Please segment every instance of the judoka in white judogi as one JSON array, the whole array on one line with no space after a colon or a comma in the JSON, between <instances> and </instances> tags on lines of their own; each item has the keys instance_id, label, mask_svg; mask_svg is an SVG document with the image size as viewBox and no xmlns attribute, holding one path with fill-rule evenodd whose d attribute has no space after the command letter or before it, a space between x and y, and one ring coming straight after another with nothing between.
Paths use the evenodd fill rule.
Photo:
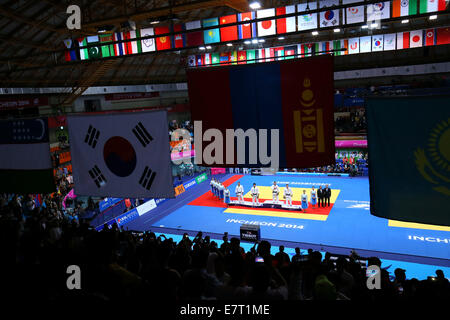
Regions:
<instances>
[{"instance_id":1,"label":"judoka in white judogi","mask_svg":"<svg viewBox=\"0 0 450 320\"><path fill-rule=\"evenodd\" d=\"M277 186L275 180L272 186L271 185L272 192L273 202L278 203L279 201L279 187Z\"/></svg>"},{"instance_id":2,"label":"judoka in white judogi","mask_svg":"<svg viewBox=\"0 0 450 320\"><path fill-rule=\"evenodd\" d=\"M259 190L255 183L254 183L252 188L251 189L252 201L252 205L259 205Z\"/></svg>"},{"instance_id":3,"label":"judoka in white judogi","mask_svg":"<svg viewBox=\"0 0 450 320\"><path fill-rule=\"evenodd\" d=\"M286 184L286 188L284 190L284 197L286 201L286 205L292 206L292 201L293 193L292 189L290 189L288 184Z\"/></svg>"},{"instance_id":4,"label":"judoka in white judogi","mask_svg":"<svg viewBox=\"0 0 450 320\"><path fill-rule=\"evenodd\" d=\"M238 183L235 189L236 197L238 198L237 200L239 203L244 202L244 189L242 185L241 186L239 182Z\"/></svg>"}]
</instances>

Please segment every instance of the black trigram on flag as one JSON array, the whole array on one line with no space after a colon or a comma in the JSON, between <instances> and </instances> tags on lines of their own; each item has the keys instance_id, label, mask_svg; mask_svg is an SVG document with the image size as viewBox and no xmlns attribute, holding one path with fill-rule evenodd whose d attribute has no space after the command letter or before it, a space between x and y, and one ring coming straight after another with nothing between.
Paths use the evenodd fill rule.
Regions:
<instances>
[{"instance_id":1,"label":"black trigram on flag","mask_svg":"<svg viewBox=\"0 0 450 320\"><path fill-rule=\"evenodd\" d=\"M100 134L100 131L94 128L90 125L84 141L86 143L93 148L95 148Z\"/></svg>"},{"instance_id":2,"label":"black trigram on flag","mask_svg":"<svg viewBox=\"0 0 450 320\"><path fill-rule=\"evenodd\" d=\"M146 166L142 175L139 181L139 184L143 186L145 189L150 190L152 184L155 178L156 174L157 173L153 171L147 166Z\"/></svg>"},{"instance_id":3,"label":"black trigram on flag","mask_svg":"<svg viewBox=\"0 0 450 320\"><path fill-rule=\"evenodd\" d=\"M106 179L96 164L90 171L89 169L89 174L98 188L99 188L105 184L106 183Z\"/></svg>"},{"instance_id":4,"label":"black trigram on flag","mask_svg":"<svg viewBox=\"0 0 450 320\"><path fill-rule=\"evenodd\" d=\"M138 125L135 126L132 130L132 131L136 137L145 148L153 139L141 122L138 122Z\"/></svg>"}]
</instances>

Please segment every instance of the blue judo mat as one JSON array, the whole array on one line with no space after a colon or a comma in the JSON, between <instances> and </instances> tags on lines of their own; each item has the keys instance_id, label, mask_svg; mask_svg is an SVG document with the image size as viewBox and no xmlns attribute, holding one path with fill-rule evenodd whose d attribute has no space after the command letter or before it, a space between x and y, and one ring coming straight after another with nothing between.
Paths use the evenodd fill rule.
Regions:
<instances>
[{"instance_id":1,"label":"blue judo mat","mask_svg":"<svg viewBox=\"0 0 450 320\"><path fill-rule=\"evenodd\" d=\"M281 186L288 182L292 188L310 188L313 184L316 188L320 185L329 184L332 190L340 189L338 197L326 221L229 213L225 212L225 208L187 205L193 200L209 190L209 181L198 185L176 199L168 201L165 206L142 216L128 225L129 229L138 230L148 230L154 228L161 228L194 231L200 231L221 234L226 231L231 235L238 235L241 223L261 224L261 238L277 241L284 241L286 246L294 247L301 243L303 248L310 247L338 253L349 253L352 248L363 256L374 255L390 259L433 264L445 267L450 267L450 232L446 231L388 226L388 220L370 215L369 202L369 183L368 178L300 176L287 175L265 176L253 176L247 175L238 180L244 186L245 192L249 191L254 181L259 186L270 186L276 179ZM233 196L237 180L229 188ZM221 178L225 181L230 175Z\"/></svg>"}]
</instances>

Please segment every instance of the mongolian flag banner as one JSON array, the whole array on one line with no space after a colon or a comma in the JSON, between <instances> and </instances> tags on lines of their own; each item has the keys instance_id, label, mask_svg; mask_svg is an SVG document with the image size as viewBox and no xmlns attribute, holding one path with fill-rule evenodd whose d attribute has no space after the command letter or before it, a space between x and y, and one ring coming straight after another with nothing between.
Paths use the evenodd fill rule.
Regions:
<instances>
[{"instance_id":1,"label":"mongolian flag banner","mask_svg":"<svg viewBox=\"0 0 450 320\"><path fill-rule=\"evenodd\" d=\"M376 216L396 220L427 224L450 226L450 217L448 207L450 196L450 110L448 106L449 96L415 96L417 97L379 98L368 99L366 107L368 124L368 146L370 161L369 175L371 207L371 213ZM408 121L397 121L404 118L408 114ZM394 140L402 143L393 143Z\"/></svg>"},{"instance_id":2,"label":"mongolian flag banner","mask_svg":"<svg viewBox=\"0 0 450 320\"><path fill-rule=\"evenodd\" d=\"M245 167L261 167L298 168L315 167L334 163L333 77L333 58L330 54L306 59L295 59L263 64L252 64L187 70L188 87L194 131L196 155L196 162L204 166Z\"/></svg>"},{"instance_id":3,"label":"mongolian flag banner","mask_svg":"<svg viewBox=\"0 0 450 320\"><path fill-rule=\"evenodd\" d=\"M50 150L48 121L47 118L37 118L35 119L24 119L4 120L0 121L0 192L17 193L47 193L54 192L56 189L54 181Z\"/></svg>"}]
</instances>

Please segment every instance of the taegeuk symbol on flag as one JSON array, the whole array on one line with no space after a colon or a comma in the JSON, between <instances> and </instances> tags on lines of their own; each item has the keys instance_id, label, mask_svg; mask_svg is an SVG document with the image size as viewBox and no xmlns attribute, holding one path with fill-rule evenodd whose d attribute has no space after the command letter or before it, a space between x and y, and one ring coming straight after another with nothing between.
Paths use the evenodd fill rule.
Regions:
<instances>
[{"instance_id":1,"label":"taegeuk symbol on flag","mask_svg":"<svg viewBox=\"0 0 450 320\"><path fill-rule=\"evenodd\" d=\"M154 112L145 112L121 113L104 115L68 116L68 123L75 190L76 195L119 197L134 197L169 198L174 196L172 180L167 119L166 111L156 111Z\"/></svg>"}]
</instances>

